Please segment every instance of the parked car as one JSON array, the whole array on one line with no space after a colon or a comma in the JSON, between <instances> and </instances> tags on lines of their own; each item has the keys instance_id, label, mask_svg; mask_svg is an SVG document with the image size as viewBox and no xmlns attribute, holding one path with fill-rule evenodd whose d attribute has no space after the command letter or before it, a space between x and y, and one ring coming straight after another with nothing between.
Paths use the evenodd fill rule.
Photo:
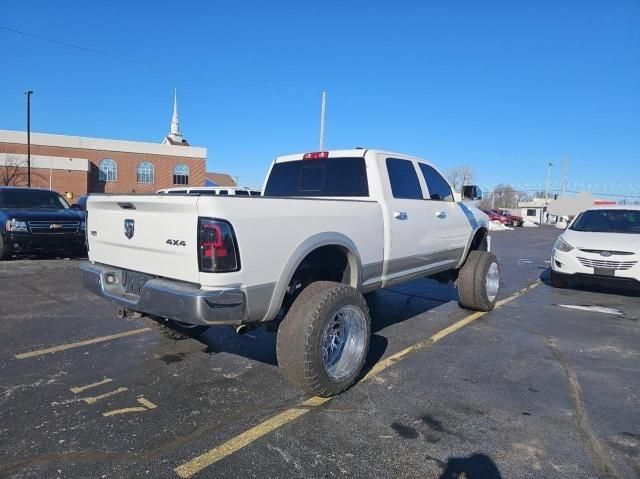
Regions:
<instances>
[{"instance_id":1,"label":"parked car","mask_svg":"<svg viewBox=\"0 0 640 479\"><path fill-rule=\"evenodd\" d=\"M596 207L579 214L557 240L554 246L551 259L551 282L554 287L563 288L569 286L569 280L573 278L587 279L607 285L629 285L640 290L640 206L620 205Z\"/></svg>"},{"instance_id":2,"label":"parked car","mask_svg":"<svg viewBox=\"0 0 640 479\"><path fill-rule=\"evenodd\" d=\"M481 210L482 212L488 216L490 221L497 221L501 223L502 224L507 225L507 219L503 216L497 213L493 210Z\"/></svg>"},{"instance_id":3,"label":"parked car","mask_svg":"<svg viewBox=\"0 0 640 479\"><path fill-rule=\"evenodd\" d=\"M64 198L54 191L16 187L0 187L0 259L6 259L14 255L38 253L61 253L75 255L84 255L86 251L85 228L85 218L84 213L72 210Z\"/></svg>"},{"instance_id":4,"label":"parked car","mask_svg":"<svg viewBox=\"0 0 640 479\"><path fill-rule=\"evenodd\" d=\"M245 187L194 187L190 188L178 187L174 187L158 190L156 194L181 194L218 196L260 196L262 192Z\"/></svg>"},{"instance_id":5,"label":"parked car","mask_svg":"<svg viewBox=\"0 0 640 479\"><path fill-rule=\"evenodd\" d=\"M509 225L513 226L522 227L524 222L523 218L517 215L512 214L507 210L501 209L503 210L495 210L495 213L499 214L505 218Z\"/></svg>"},{"instance_id":6,"label":"parked car","mask_svg":"<svg viewBox=\"0 0 640 479\"><path fill-rule=\"evenodd\" d=\"M88 289L119 305L122 316L137 312L156 320L169 337L180 338L201 334L209 325L234 325L238 333L265 322L278 328L277 358L287 377L307 393L325 396L337 395L356 382L366 359L371 332L369 312L362 294L419 277L436 275L440 280L457 280L460 304L469 309L487 311L495 306L499 285L499 261L489 250L487 217L473 205L481 196L479 188L467 187L467 203L429 162L405 155L375 150L357 149L289 155L274 159L262 195L249 202L233 197L159 194L154 196L91 196L88 202L89 260L81 265L81 280Z\"/></svg>"}]
</instances>

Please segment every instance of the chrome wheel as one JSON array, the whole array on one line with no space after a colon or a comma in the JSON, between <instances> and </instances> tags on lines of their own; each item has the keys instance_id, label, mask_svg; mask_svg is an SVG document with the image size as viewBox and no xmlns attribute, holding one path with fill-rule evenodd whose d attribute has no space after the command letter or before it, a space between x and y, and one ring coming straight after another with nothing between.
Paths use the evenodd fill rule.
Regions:
<instances>
[{"instance_id":1,"label":"chrome wheel","mask_svg":"<svg viewBox=\"0 0 640 479\"><path fill-rule=\"evenodd\" d=\"M497 295L499 288L499 271L497 263L493 262L490 266L486 276L485 285L487 297L490 302L494 301Z\"/></svg>"},{"instance_id":2,"label":"chrome wheel","mask_svg":"<svg viewBox=\"0 0 640 479\"><path fill-rule=\"evenodd\" d=\"M358 367L365 349L367 328L365 316L362 310L354 305L346 305L339 308L325 326L322 338L322 357L323 367L327 375L334 381L338 381L352 374Z\"/></svg>"}]
</instances>

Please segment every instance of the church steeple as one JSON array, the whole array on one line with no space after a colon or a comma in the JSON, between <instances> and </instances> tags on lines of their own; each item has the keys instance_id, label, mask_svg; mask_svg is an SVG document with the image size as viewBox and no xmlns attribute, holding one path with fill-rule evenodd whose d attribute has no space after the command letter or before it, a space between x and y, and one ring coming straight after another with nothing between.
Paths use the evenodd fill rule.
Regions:
<instances>
[{"instance_id":1,"label":"church steeple","mask_svg":"<svg viewBox=\"0 0 640 479\"><path fill-rule=\"evenodd\" d=\"M181 137L179 126L179 119L177 109L177 89L174 89L174 97L173 112L170 132L172 136L177 137Z\"/></svg>"},{"instance_id":2,"label":"church steeple","mask_svg":"<svg viewBox=\"0 0 640 479\"><path fill-rule=\"evenodd\" d=\"M182 145L188 145L188 143L182 136L181 131L180 133L179 119L177 107L177 89L174 89L174 93L173 112L170 129L170 133L167 135L163 141L163 144Z\"/></svg>"}]
</instances>

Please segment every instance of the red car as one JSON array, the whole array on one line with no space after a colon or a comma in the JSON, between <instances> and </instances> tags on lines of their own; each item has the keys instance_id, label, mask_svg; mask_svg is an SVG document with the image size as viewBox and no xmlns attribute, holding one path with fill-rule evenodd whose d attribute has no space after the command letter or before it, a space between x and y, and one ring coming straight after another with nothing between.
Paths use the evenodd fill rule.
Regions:
<instances>
[{"instance_id":1,"label":"red car","mask_svg":"<svg viewBox=\"0 0 640 479\"><path fill-rule=\"evenodd\" d=\"M522 217L515 215L511 214L508 210L501 209L503 210L494 210L495 213L502 216L507 219L507 224L514 226L522 227L524 221Z\"/></svg>"},{"instance_id":2,"label":"red car","mask_svg":"<svg viewBox=\"0 0 640 479\"><path fill-rule=\"evenodd\" d=\"M497 221L501 223L502 224L507 225L509 224L507 218L499 214L493 210L480 210L488 216L490 221Z\"/></svg>"}]
</instances>

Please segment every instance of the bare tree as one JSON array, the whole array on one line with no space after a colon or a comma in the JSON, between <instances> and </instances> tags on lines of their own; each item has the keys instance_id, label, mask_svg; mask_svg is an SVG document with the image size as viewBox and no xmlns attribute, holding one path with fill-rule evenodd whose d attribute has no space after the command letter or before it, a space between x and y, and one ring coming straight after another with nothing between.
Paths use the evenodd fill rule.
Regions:
<instances>
[{"instance_id":1,"label":"bare tree","mask_svg":"<svg viewBox=\"0 0 640 479\"><path fill-rule=\"evenodd\" d=\"M454 167L446 172L446 176L456 191L461 191L462 187L470 184L473 182L475 175L474 171L471 167L464 165L460 165Z\"/></svg>"},{"instance_id":2,"label":"bare tree","mask_svg":"<svg viewBox=\"0 0 640 479\"><path fill-rule=\"evenodd\" d=\"M5 164L0 167L0 186L15 186L23 182L25 175L24 167L26 166L25 160L21 160L20 157L13 155L7 155Z\"/></svg>"},{"instance_id":3,"label":"bare tree","mask_svg":"<svg viewBox=\"0 0 640 479\"><path fill-rule=\"evenodd\" d=\"M485 194L482 199L478 204L478 208L482 210L488 210L492 209L492 192Z\"/></svg>"},{"instance_id":4,"label":"bare tree","mask_svg":"<svg viewBox=\"0 0 640 479\"><path fill-rule=\"evenodd\" d=\"M526 192L522 191L518 191L517 194L518 198L518 202L529 202L533 200L533 199L532 195Z\"/></svg>"},{"instance_id":5,"label":"bare tree","mask_svg":"<svg viewBox=\"0 0 640 479\"><path fill-rule=\"evenodd\" d=\"M500 184L494 188L492 202L494 208L516 208L518 200L518 194L514 188L510 185Z\"/></svg>"}]
</instances>

